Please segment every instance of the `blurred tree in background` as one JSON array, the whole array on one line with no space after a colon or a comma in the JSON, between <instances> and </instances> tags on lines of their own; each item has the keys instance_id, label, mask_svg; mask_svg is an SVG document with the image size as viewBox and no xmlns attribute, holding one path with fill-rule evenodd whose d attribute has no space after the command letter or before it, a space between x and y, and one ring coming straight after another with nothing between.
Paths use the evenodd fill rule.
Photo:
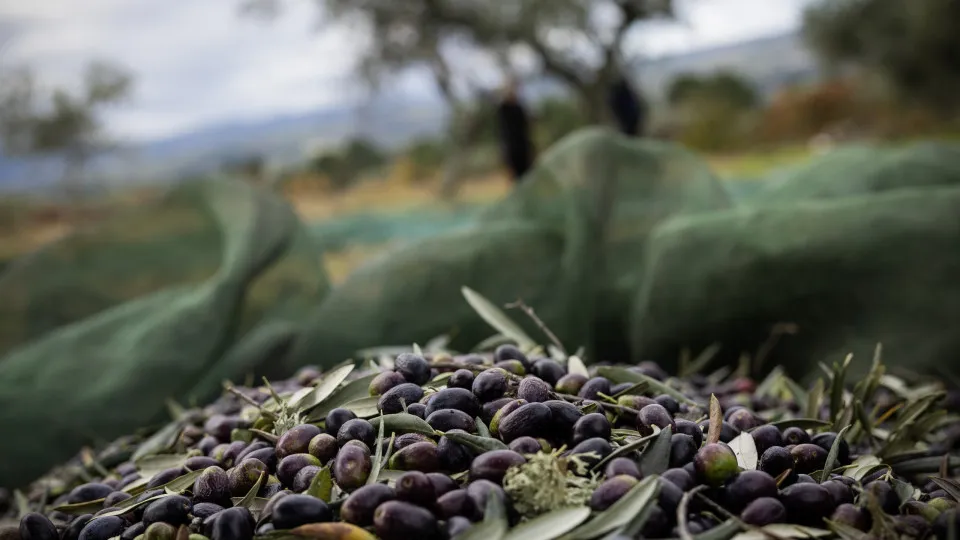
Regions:
<instances>
[{"instance_id":1,"label":"blurred tree in background","mask_svg":"<svg viewBox=\"0 0 960 540\"><path fill-rule=\"evenodd\" d=\"M674 79L667 90L667 98L672 110L672 120L682 142L697 149L714 151L734 149L752 142L751 137L755 122L752 113L760 104L760 99L750 82L735 73L721 71L710 75L681 74Z\"/></svg>"},{"instance_id":2,"label":"blurred tree in background","mask_svg":"<svg viewBox=\"0 0 960 540\"><path fill-rule=\"evenodd\" d=\"M81 90L72 93L59 87L47 95L37 86L34 74L29 68L21 67L0 75L0 145L6 155L33 155L56 154L65 159L64 184L69 191L75 188L90 158L113 147L106 136L99 117L105 107L116 104L129 96L132 86L132 77L120 67L104 62L92 62L86 69Z\"/></svg>"},{"instance_id":3,"label":"blurred tree in background","mask_svg":"<svg viewBox=\"0 0 960 540\"><path fill-rule=\"evenodd\" d=\"M329 182L331 187L336 190L345 189L358 180L361 176L385 165L388 161L388 157L385 152L373 143L365 139L356 138L349 141L342 147L326 151L313 159L309 168L315 173L325 177Z\"/></svg>"},{"instance_id":4,"label":"blurred tree in background","mask_svg":"<svg viewBox=\"0 0 960 540\"><path fill-rule=\"evenodd\" d=\"M945 111L956 112L960 103L960 3L956 0L823 0L805 12L804 31L806 39L828 65L836 68L851 65L877 75L886 82L899 98L909 103L923 103Z\"/></svg>"},{"instance_id":5,"label":"blurred tree in background","mask_svg":"<svg viewBox=\"0 0 960 540\"><path fill-rule=\"evenodd\" d=\"M486 59L488 68L505 76L517 75L534 76L542 74L563 83L576 99L587 121L598 122L606 119L606 90L621 69L623 40L643 21L659 17L673 18L673 0L315 0L327 22L353 24L362 31L363 51L360 71L374 84L384 76L413 68L426 69L433 75L440 93L449 103L454 119L450 129L451 153L443 191L447 196L454 191L462 166L464 149L483 136L482 119L491 103L483 97L483 82L477 81L475 59ZM281 6L282 0L242 0L244 11L273 16Z\"/></svg>"}]
</instances>

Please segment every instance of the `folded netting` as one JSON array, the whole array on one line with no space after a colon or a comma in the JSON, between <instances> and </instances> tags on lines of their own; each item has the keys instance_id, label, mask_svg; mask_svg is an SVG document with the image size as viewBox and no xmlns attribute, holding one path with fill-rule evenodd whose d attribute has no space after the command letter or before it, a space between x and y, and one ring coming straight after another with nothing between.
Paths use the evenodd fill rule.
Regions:
<instances>
[{"instance_id":1,"label":"folded netting","mask_svg":"<svg viewBox=\"0 0 960 540\"><path fill-rule=\"evenodd\" d=\"M52 465L75 454L81 446L125 434L164 418L166 399L184 402L208 400L218 394L225 379L242 380L249 375L276 374L285 353L299 333L306 313L320 303L329 289L318 251L285 201L241 182L216 180L181 185L160 201L108 219L104 224L77 232L11 264L0 277L0 354L0 428L8 437L0 447L0 485L17 485L36 477Z\"/></svg>"},{"instance_id":2,"label":"folded netting","mask_svg":"<svg viewBox=\"0 0 960 540\"><path fill-rule=\"evenodd\" d=\"M769 174L762 183L763 189L746 197L750 203L759 205L774 204L789 204L808 199L827 199L876 193L906 188L953 186L960 184L960 144L941 141L919 141L899 147L877 144L871 145L861 144L842 147L800 164Z\"/></svg>"},{"instance_id":3,"label":"folded netting","mask_svg":"<svg viewBox=\"0 0 960 540\"><path fill-rule=\"evenodd\" d=\"M795 323L797 334L784 338L767 360L766 368L781 364L797 377L816 372L818 362L841 361L849 352L857 356L853 370L867 370L876 345L882 342L885 362L894 368L930 374L939 370L956 371L955 357L960 347L960 334L953 331L960 319L960 187L930 187L826 200L807 200L788 205L743 208L674 219L659 227L650 242L645 281L638 294L631 326L635 358L675 359L684 346L696 350L718 342L725 348L723 358L734 363L742 351L753 355L778 323Z\"/></svg>"},{"instance_id":4,"label":"folded netting","mask_svg":"<svg viewBox=\"0 0 960 540\"><path fill-rule=\"evenodd\" d=\"M537 315L572 348L600 346L609 350L626 341L625 324L632 294L642 277L643 245L651 229L669 216L729 206L725 191L702 160L681 148L665 143L630 139L608 130L596 128L575 132L550 148L512 194L483 213L472 227L403 246L365 265L333 292L311 321L310 327L291 362L325 362L372 346L421 344L441 334L450 334L455 350L468 350L492 333L461 298L460 286L470 287L500 305L520 299L536 309ZM515 317L531 335L542 335L531 321L518 312Z\"/></svg>"}]
</instances>

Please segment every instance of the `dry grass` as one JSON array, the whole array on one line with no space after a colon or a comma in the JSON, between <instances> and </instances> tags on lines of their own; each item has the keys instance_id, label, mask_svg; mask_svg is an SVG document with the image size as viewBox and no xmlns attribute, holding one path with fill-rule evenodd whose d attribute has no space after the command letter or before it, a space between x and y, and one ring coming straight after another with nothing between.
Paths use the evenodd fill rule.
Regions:
<instances>
[{"instance_id":1,"label":"dry grass","mask_svg":"<svg viewBox=\"0 0 960 540\"><path fill-rule=\"evenodd\" d=\"M364 181L341 192L331 192L318 188L289 190L284 194L304 221L317 221L354 213L382 209L401 210L440 204L438 197L440 186L439 178L415 183L406 183L390 178L373 178ZM505 174L493 174L465 181L457 196L457 202L480 203L494 201L509 192L510 182ZM303 185L308 183L301 180L298 184Z\"/></svg>"}]
</instances>

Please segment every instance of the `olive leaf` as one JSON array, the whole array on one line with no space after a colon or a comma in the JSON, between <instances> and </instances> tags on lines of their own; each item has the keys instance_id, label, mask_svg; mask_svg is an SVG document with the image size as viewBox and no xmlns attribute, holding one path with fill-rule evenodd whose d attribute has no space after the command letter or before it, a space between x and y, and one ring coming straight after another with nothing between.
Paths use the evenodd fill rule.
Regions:
<instances>
[{"instance_id":1,"label":"olive leaf","mask_svg":"<svg viewBox=\"0 0 960 540\"><path fill-rule=\"evenodd\" d=\"M793 473L793 468L787 469L781 472L775 479L776 484L778 487L782 485L783 481Z\"/></svg>"},{"instance_id":2,"label":"olive leaf","mask_svg":"<svg viewBox=\"0 0 960 540\"><path fill-rule=\"evenodd\" d=\"M325 466L320 469L311 482L306 494L315 497L328 503L332 500L333 479L330 466Z\"/></svg>"},{"instance_id":3,"label":"olive leaf","mask_svg":"<svg viewBox=\"0 0 960 540\"><path fill-rule=\"evenodd\" d=\"M948 479L934 476L929 479L938 485L942 489L950 495L955 500L960 500L960 484Z\"/></svg>"},{"instance_id":4,"label":"olive leaf","mask_svg":"<svg viewBox=\"0 0 960 540\"><path fill-rule=\"evenodd\" d=\"M769 423L782 431L790 427L797 427L803 429L815 429L822 428L832 425L828 422L827 422L813 418L796 418L792 419L787 419Z\"/></svg>"},{"instance_id":5,"label":"olive leaf","mask_svg":"<svg viewBox=\"0 0 960 540\"><path fill-rule=\"evenodd\" d=\"M703 533L691 537L695 540L728 540L734 537L742 528L739 520L733 519L728 519L728 520L713 528Z\"/></svg>"},{"instance_id":6,"label":"olive leaf","mask_svg":"<svg viewBox=\"0 0 960 540\"><path fill-rule=\"evenodd\" d=\"M839 429L836 423L843 409L843 397L845 380L848 369L853 357L853 354L848 354L841 365L834 362L834 366L831 376L831 396L830 407L831 419L835 422L834 427L835 430Z\"/></svg>"},{"instance_id":7,"label":"olive leaf","mask_svg":"<svg viewBox=\"0 0 960 540\"><path fill-rule=\"evenodd\" d=\"M368 485L377 482L383 473L393 454L396 437L396 434L392 434L383 458L377 467L373 469L368 480Z\"/></svg>"},{"instance_id":8,"label":"olive leaf","mask_svg":"<svg viewBox=\"0 0 960 540\"><path fill-rule=\"evenodd\" d=\"M456 432L440 432L438 433L454 442L461 444L479 453L482 453L490 451L508 449L508 446L501 441L491 437L483 437L466 433Z\"/></svg>"},{"instance_id":9,"label":"olive leaf","mask_svg":"<svg viewBox=\"0 0 960 540\"><path fill-rule=\"evenodd\" d=\"M701 372L714 358L718 354L722 347L719 343L713 343L705 349L693 360L682 367L678 374L682 379Z\"/></svg>"},{"instance_id":10,"label":"olive leaf","mask_svg":"<svg viewBox=\"0 0 960 540\"><path fill-rule=\"evenodd\" d=\"M181 453L176 455L154 455L144 457L134 462L141 477L148 479L161 472L173 468L182 468L189 456Z\"/></svg>"},{"instance_id":11,"label":"olive leaf","mask_svg":"<svg viewBox=\"0 0 960 540\"><path fill-rule=\"evenodd\" d=\"M912 485L896 478L891 477L890 481L901 502L905 502L914 499L919 499L920 495L920 491ZM957 494L960 494L959 490Z\"/></svg>"},{"instance_id":12,"label":"olive leaf","mask_svg":"<svg viewBox=\"0 0 960 540\"><path fill-rule=\"evenodd\" d=\"M286 400L288 407L299 411L301 405L307 397L313 394L316 390L316 386L307 386L297 391L288 397ZM278 405L271 399L269 403L272 407Z\"/></svg>"},{"instance_id":13,"label":"olive leaf","mask_svg":"<svg viewBox=\"0 0 960 540\"><path fill-rule=\"evenodd\" d=\"M809 392L806 411L806 415L812 418L816 418L820 416L819 413L822 400L825 389L825 385L822 378L818 378L816 382Z\"/></svg>"},{"instance_id":14,"label":"olive leaf","mask_svg":"<svg viewBox=\"0 0 960 540\"><path fill-rule=\"evenodd\" d=\"M658 430L653 434L631 442L618 448L604 458L597 462L591 469L594 470L599 470L610 461L616 458L630 453L647 445L648 442L658 437L660 432L658 427L654 426L654 428ZM633 432L634 436L639 433Z\"/></svg>"},{"instance_id":15,"label":"olive leaf","mask_svg":"<svg viewBox=\"0 0 960 540\"><path fill-rule=\"evenodd\" d=\"M187 422L181 419L173 421L154 434L140 445L131 457L131 461L135 462L147 456L161 453L170 450L176 443Z\"/></svg>"},{"instance_id":16,"label":"olive leaf","mask_svg":"<svg viewBox=\"0 0 960 540\"><path fill-rule=\"evenodd\" d=\"M115 506L115 509L98 515L97 517L117 516L121 516L137 509L138 508L148 505L157 500L172 496L171 494L161 494L137 502L135 499L128 499ZM132 503L125 506L121 504L128 501L133 501Z\"/></svg>"},{"instance_id":17,"label":"olive leaf","mask_svg":"<svg viewBox=\"0 0 960 540\"><path fill-rule=\"evenodd\" d=\"M328 523L312 523L299 526L291 530L292 535L282 538L292 540L323 539L377 540L375 536L369 532L355 525L339 522L330 522ZM278 538L269 537L273 540L281 540ZM258 534L257 538L263 537Z\"/></svg>"},{"instance_id":18,"label":"olive leaf","mask_svg":"<svg viewBox=\"0 0 960 540\"><path fill-rule=\"evenodd\" d=\"M850 426L846 426L838 433L828 453L821 476L820 481L822 483L828 481L832 471L836 464L840 445L843 441L843 436L850 428Z\"/></svg>"},{"instance_id":19,"label":"olive leaf","mask_svg":"<svg viewBox=\"0 0 960 540\"><path fill-rule=\"evenodd\" d=\"M267 477L267 471L263 470L261 473L257 481L251 489L246 493L246 495L233 505L236 506L244 507L249 509L253 501Z\"/></svg>"},{"instance_id":20,"label":"olive leaf","mask_svg":"<svg viewBox=\"0 0 960 540\"><path fill-rule=\"evenodd\" d=\"M255 497L250 500L247 507L253 515L255 520L259 520L264 509L269 500L261 497ZM234 497L231 500L234 506L238 506L243 499Z\"/></svg>"},{"instance_id":21,"label":"olive leaf","mask_svg":"<svg viewBox=\"0 0 960 540\"><path fill-rule=\"evenodd\" d=\"M436 431L423 419L410 413L396 413L373 418L369 421L375 429L379 429L383 435L391 433L396 433L400 434L412 432L428 435L433 435Z\"/></svg>"},{"instance_id":22,"label":"olive leaf","mask_svg":"<svg viewBox=\"0 0 960 540\"><path fill-rule=\"evenodd\" d=\"M291 400L290 407L302 413L310 411L313 407L317 406L333 394L352 372L355 368L355 364L351 363L339 368L324 376L319 384L310 392L305 395L300 399L296 401Z\"/></svg>"},{"instance_id":23,"label":"olive leaf","mask_svg":"<svg viewBox=\"0 0 960 540\"><path fill-rule=\"evenodd\" d=\"M378 477L381 481L385 480L389 482L394 482L400 478L406 471L388 469L384 468L379 473Z\"/></svg>"},{"instance_id":24,"label":"olive leaf","mask_svg":"<svg viewBox=\"0 0 960 540\"><path fill-rule=\"evenodd\" d=\"M438 375L423 385L423 388L440 388L446 386L449 378L455 373L452 372L446 372Z\"/></svg>"},{"instance_id":25,"label":"olive leaf","mask_svg":"<svg viewBox=\"0 0 960 540\"><path fill-rule=\"evenodd\" d=\"M854 404L855 411L859 428L858 435L861 431L868 437L868 441L874 437L872 422L864 407L862 400L857 399Z\"/></svg>"},{"instance_id":26,"label":"olive leaf","mask_svg":"<svg viewBox=\"0 0 960 540\"><path fill-rule=\"evenodd\" d=\"M607 378L614 384L627 383L646 383L648 387L658 394L666 394L671 396L680 401L690 405L697 406L697 403L677 390L662 382L643 374L631 371L625 368L609 366L602 366L597 369L598 375Z\"/></svg>"},{"instance_id":27,"label":"olive leaf","mask_svg":"<svg viewBox=\"0 0 960 540\"><path fill-rule=\"evenodd\" d=\"M666 426L657 434L656 439L651 442L643 452L640 458L639 468L643 476L659 475L669 468L669 462L671 451L671 442L672 430L670 426Z\"/></svg>"},{"instance_id":28,"label":"olive leaf","mask_svg":"<svg viewBox=\"0 0 960 540\"><path fill-rule=\"evenodd\" d=\"M135 496L145 491L146 485L150 483L150 479L145 478L141 477L127 485L123 487L122 491L131 495Z\"/></svg>"},{"instance_id":29,"label":"olive leaf","mask_svg":"<svg viewBox=\"0 0 960 540\"><path fill-rule=\"evenodd\" d=\"M475 424L477 428L478 434L482 437L491 437L489 429L485 423L484 423L480 417L475 417Z\"/></svg>"},{"instance_id":30,"label":"olive leaf","mask_svg":"<svg viewBox=\"0 0 960 540\"><path fill-rule=\"evenodd\" d=\"M367 485L376 483L379 472L384 462L383 450L383 443L387 422L383 420L386 418L382 415L374 419L378 422L374 427L378 429L378 435L375 443L376 449L371 468L371 472L367 480ZM391 443L393 439L391 436Z\"/></svg>"},{"instance_id":31,"label":"olive leaf","mask_svg":"<svg viewBox=\"0 0 960 540\"><path fill-rule=\"evenodd\" d=\"M719 401L714 394L711 393L709 409L709 427L706 440L707 444L717 443L720 439L722 428L723 416L721 407Z\"/></svg>"},{"instance_id":32,"label":"olive leaf","mask_svg":"<svg viewBox=\"0 0 960 540\"><path fill-rule=\"evenodd\" d=\"M502 334L496 334L485 339L472 348L472 352L481 352L490 351L501 345L507 344L516 345L516 341Z\"/></svg>"},{"instance_id":33,"label":"olive leaf","mask_svg":"<svg viewBox=\"0 0 960 540\"><path fill-rule=\"evenodd\" d=\"M867 537L868 534L847 525L828 520L824 520L829 529L842 540L862 540Z\"/></svg>"},{"instance_id":34,"label":"olive leaf","mask_svg":"<svg viewBox=\"0 0 960 540\"><path fill-rule=\"evenodd\" d=\"M781 382L786 386L794 397L795 400L800 409L806 411L808 408L808 396L801 386L792 379L783 373L780 378Z\"/></svg>"},{"instance_id":35,"label":"olive leaf","mask_svg":"<svg viewBox=\"0 0 960 540\"><path fill-rule=\"evenodd\" d=\"M377 404L378 406L379 399L375 397L367 397L351 401L340 406L342 408L352 411L360 418L369 418L374 416L379 412ZM325 418L326 414L325 412L322 418ZM313 414L316 415L316 410Z\"/></svg>"},{"instance_id":36,"label":"olive leaf","mask_svg":"<svg viewBox=\"0 0 960 540\"><path fill-rule=\"evenodd\" d=\"M90 514L98 512L104 508L104 498L100 498L100 499L78 503L61 505L53 508L53 511L61 512L70 515L77 515Z\"/></svg>"},{"instance_id":37,"label":"olive leaf","mask_svg":"<svg viewBox=\"0 0 960 540\"><path fill-rule=\"evenodd\" d=\"M751 434L747 432L743 432L728 443L736 456L739 466L746 470L756 470L759 458L755 442Z\"/></svg>"},{"instance_id":38,"label":"olive leaf","mask_svg":"<svg viewBox=\"0 0 960 540\"><path fill-rule=\"evenodd\" d=\"M589 372L586 366L582 360L577 356L570 356L567 360L567 368L569 374L578 374L588 378L590 377Z\"/></svg>"},{"instance_id":39,"label":"olive leaf","mask_svg":"<svg viewBox=\"0 0 960 540\"><path fill-rule=\"evenodd\" d=\"M551 540L559 537L575 528L586 520L590 515L591 511L588 506L557 509L520 524L509 531L505 536L505 540Z\"/></svg>"},{"instance_id":40,"label":"olive leaf","mask_svg":"<svg viewBox=\"0 0 960 540\"><path fill-rule=\"evenodd\" d=\"M172 491L178 494L192 487L195 481L204 471L204 469L198 469L200 470L191 471L179 477L174 479L160 487L166 490Z\"/></svg>"},{"instance_id":41,"label":"olive leaf","mask_svg":"<svg viewBox=\"0 0 960 540\"><path fill-rule=\"evenodd\" d=\"M468 287L462 287L461 292L468 303L483 320L502 334L514 340L521 349L529 349L537 345L524 331L501 310L483 296Z\"/></svg>"},{"instance_id":42,"label":"olive leaf","mask_svg":"<svg viewBox=\"0 0 960 540\"><path fill-rule=\"evenodd\" d=\"M881 465L881 460L877 457L873 455L863 455L865 456L860 456L853 461L850 468L844 471L843 475L854 479L859 480L867 474L867 471L877 466Z\"/></svg>"},{"instance_id":43,"label":"olive leaf","mask_svg":"<svg viewBox=\"0 0 960 540\"><path fill-rule=\"evenodd\" d=\"M373 373L353 380L338 389L309 412L309 421L314 422L318 422L324 420L327 414L334 409L355 401L370 397L369 390L370 383L379 373Z\"/></svg>"},{"instance_id":44,"label":"olive leaf","mask_svg":"<svg viewBox=\"0 0 960 540\"><path fill-rule=\"evenodd\" d=\"M867 377L859 382L855 386L854 395L855 399L865 403L871 401L874 395L876 390L880 385L881 380L885 372L885 366L881 363L882 355L882 347L879 343L876 347L871 369Z\"/></svg>"},{"instance_id":45,"label":"olive leaf","mask_svg":"<svg viewBox=\"0 0 960 540\"><path fill-rule=\"evenodd\" d=\"M427 341L427 342L424 348L427 352L448 352L447 349L451 341L451 335L446 334L442 334Z\"/></svg>"},{"instance_id":46,"label":"olive leaf","mask_svg":"<svg viewBox=\"0 0 960 540\"><path fill-rule=\"evenodd\" d=\"M618 530L614 530L607 535L603 540L619 540L623 538L636 538L640 536L643 529L657 505L648 504L632 518L623 527Z\"/></svg>"},{"instance_id":47,"label":"olive leaf","mask_svg":"<svg viewBox=\"0 0 960 540\"><path fill-rule=\"evenodd\" d=\"M634 517L649 506L655 505L660 488L659 479L655 476L650 476L641 481L606 510L598 514L584 524L578 527L568 534L562 537L565 540L588 540L602 535L625 525Z\"/></svg>"},{"instance_id":48,"label":"olive leaf","mask_svg":"<svg viewBox=\"0 0 960 540\"><path fill-rule=\"evenodd\" d=\"M496 493L490 493L485 507L484 518L482 522L475 525L454 538L454 540L502 540L507 532L508 524L506 517L506 511L502 502Z\"/></svg>"},{"instance_id":49,"label":"olive leaf","mask_svg":"<svg viewBox=\"0 0 960 540\"><path fill-rule=\"evenodd\" d=\"M249 428L249 431L269 442L275 445L278 441L280 437L275 434L271 433L258 429Z\"/></svg>"},{"instance_id":50,"label":"olive leaf","mask_svg":"<svg viewBox=\"0 0 960 540\"><path fill-rule=\"evenodd\" d=\"M790 524L773 524L740 533L733 537L734 540L767 540L770 538L817 538L831 535L831 531Z\"/></svg>"}]
</instances>

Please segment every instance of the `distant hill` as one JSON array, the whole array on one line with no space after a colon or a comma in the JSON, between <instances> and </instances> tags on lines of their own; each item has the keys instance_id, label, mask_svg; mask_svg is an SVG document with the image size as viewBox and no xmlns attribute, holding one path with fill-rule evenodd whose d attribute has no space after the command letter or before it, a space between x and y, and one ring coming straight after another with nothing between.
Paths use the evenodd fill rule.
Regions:
<instances>
[{"instance_id":1,"label":"distant hill","mask_svg":"<svg viewBox=\"0 0 960 540\"><path fill-rule=\"evenodd\" d=\"M335 144L352 135L362 135L388 147L395 147L416 137L439 133L445 123L448 113L437 97L416 98L384 95L359 111L351 108L335 108L248 122L216 125L163 140L147 142L101 158L91 164L89 176L107 184L167 182L206 174L217 170L224 161L254 154L265 156L273 165L299 164L316 148ZM795 32L685 54L648 60L637 64L635 76L645 90L655 99L662 94L672 79L683 72L704 73L722 69L737 71L753 82L763 95L768 95L781 85L816 78L816 63ZM0 192L37 192L54 187L63 171L58 159L11 159L0 155ZM559 92L558 85L545 81L536 85L535 94L541 96Z\"/></svg>"},{"instance_id":2,"label":"distant hill","mask_svg":"<svg viewBox=\"0 0 960 540\"><path fill-rule=\"evenodd\" d=\"M706 74L720 70L736 71L753 83L762 96L769 96L784 85L814 80L818 75L817 61L804 44L798 31L786 34L775 35L715 48L678 55L648 60L637 64L635 75L643 88L654 97L662 96L673 79L678 75L684 73Z\"/></svg>"}]
</instances>

